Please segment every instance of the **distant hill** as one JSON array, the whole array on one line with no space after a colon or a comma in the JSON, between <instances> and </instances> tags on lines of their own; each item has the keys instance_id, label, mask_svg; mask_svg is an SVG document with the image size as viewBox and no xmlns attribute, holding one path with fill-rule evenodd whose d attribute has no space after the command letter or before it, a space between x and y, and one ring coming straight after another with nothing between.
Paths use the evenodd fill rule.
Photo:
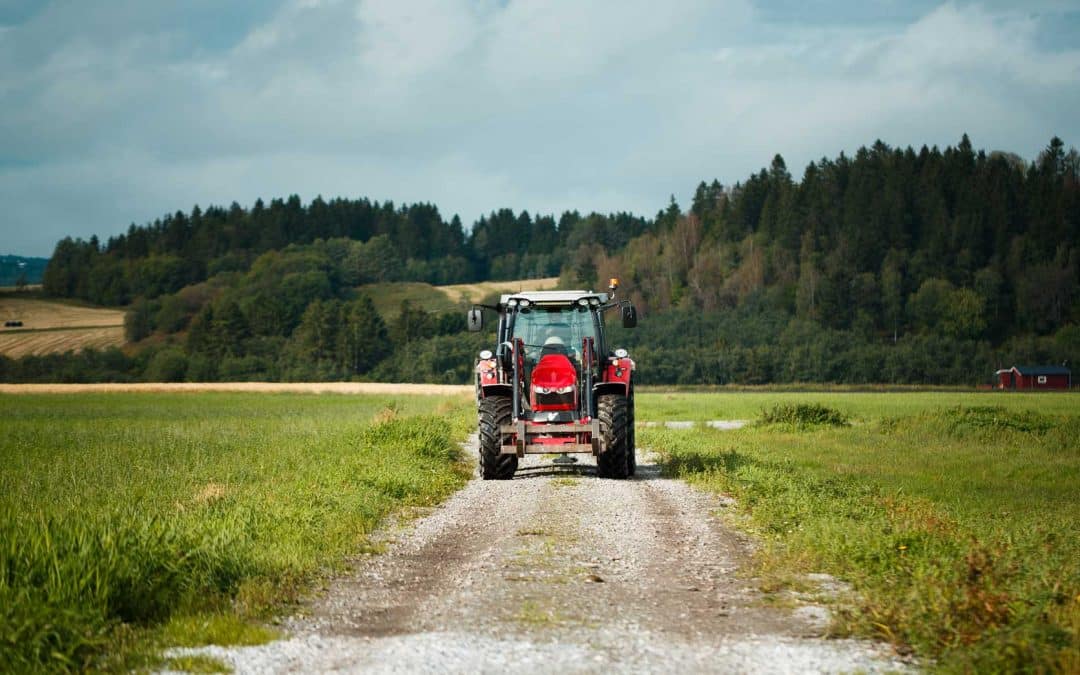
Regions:
<instances>
[{"instance_id":1,"label":"distant hill","mask_svg":"<svg viewBox=\"0 0 1080 675\"><path fill-rule=\"evenodd\" d=\"M20 276L25 274L25 283L33 285L42 284L43 274L50 259L17 256L13 255L0 255L0 286L15 286Z\"/></svg>"},{"instance_id":2,"label":"distant hill","mask_svg":"<svg viewBox=\"0 0 1080 675\"><path fill-rule=\"evenodd\" d=\"M117 368L106 363L71 364L70 378L115 376L148 379L378 379L390 381L468 382L474 353L491 345L491 336L465 334L463 304L518 279L555 278L568 287L603 288L612 276L624 280L619 296L634 300L642 322L631 332L612 322L611 344L631 350L640 366L634 377L641 384L750 384L798 382L930 384L986 383L1002 365L1080 363L1080 153L1055 136L1029 165L1006 153L977 151L966 134L955 147L898 148L881 143L811 162L795 177L781 156L735 185L701 181L686 211L673 200L651 219L623 213L542 215L499 208L467 230L456 216L447 221L433 204L395 204L364 199L283 199L174 213L106 240L66 238L58 242L42 279L42 295L115 307L128 306L125 337L142 351ZM0 371L0 380L43 380L62 366L31 360Z\"/></svg>"}]
</instances>

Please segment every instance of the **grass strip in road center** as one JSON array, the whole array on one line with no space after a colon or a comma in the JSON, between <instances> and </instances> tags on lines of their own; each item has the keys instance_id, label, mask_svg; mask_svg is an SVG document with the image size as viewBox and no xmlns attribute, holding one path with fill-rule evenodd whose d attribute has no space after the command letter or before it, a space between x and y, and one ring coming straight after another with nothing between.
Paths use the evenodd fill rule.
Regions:
<instances>
[{"instance_id":1,"label":"grass strip in road center","mask_svg":"<svg viewBox=\"0 0 1080 675\"><path fill-rule=\"evenodd\" d=\"M762 541L758 569L766 589L797 588L806 573L826 571L851 583L859 595L854 607L838 608L836 631L888 639L902 650L912 650L944 672L1080 672L1080 442L1080 416L1035 412L1013 399L998 399L999 406L929 408L897 417L874 415L857 417L851 427L752 426L739 431L642 429L637 441L662 453L666 471L705 488L734 496Z\"/></svg>"},{"instance_id":2,"label":"grass strip in road center","mask_svg":"<svg viewBox=\"0 0 1080 675\"><path fill-rule=\"evenodd\" d=\"M367 535L384 516L403 507L435 504L462 485L470 471L461 461L458 443L469 432L471 405L467 398L226 394L115 394L0 397L0 652L0 671L105 669L126 670L154 665L156 647L207 642L251 642L268 635L251 623L292 602L318 578L364 547Z\"/></svg>"}]
</instances>

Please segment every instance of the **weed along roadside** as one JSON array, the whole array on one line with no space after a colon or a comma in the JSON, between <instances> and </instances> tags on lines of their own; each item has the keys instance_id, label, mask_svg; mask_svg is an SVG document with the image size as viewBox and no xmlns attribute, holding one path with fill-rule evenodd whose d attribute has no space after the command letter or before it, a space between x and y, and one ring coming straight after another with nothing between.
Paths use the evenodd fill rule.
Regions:
<instances>
[{"instance_id":1,"label":"weed along roadside","mask_svg":"<svg viewBox=\"0 0 1080 675\"><path fill-rule=\"evenodd\" d=\"M464 484L470 471L461 461L459 443L467 434L472 409L465 397L209 394L4 395L0 407L0 634L0 672L47 670L129 670L164 666L157 655L162 647L211 643L240 644L270 640L276 633L260 626L366 545L366 536L388 513L437 503ZM213 663L174 663L180 668L206 668Z\"/></svg>"},{"instance_id":2,"label":"weed along roadside","mask_svg":"<svg viewBox=\"0 0 1080 675\"><path fill-rule=\"evenodd\" d=\"M948 395L893 394L894 406L879 397L837 396L839 409L828 407L829 394L814 395L814 404L780 393L759 406L757 422L737 431L719 431L701 426L686 430L642 428L638 442L662 454L664 471L706 489L731 496L745 517L735 520L761 539L753 571L763 588L779 593L799 590L809 572L828 572L851 584L856 594L834 606L833 633L886 639L902 652L913 653L929 666L948 672L1080 672L1080 447L1080 397L1026 398L981 397L964 405L946 404ZM669 396L640 396L643 420L679 404ZM714 410L745 405L735 394L711 398L715 408L698 414L720 416Z\"/></svg>"}]
</instances>

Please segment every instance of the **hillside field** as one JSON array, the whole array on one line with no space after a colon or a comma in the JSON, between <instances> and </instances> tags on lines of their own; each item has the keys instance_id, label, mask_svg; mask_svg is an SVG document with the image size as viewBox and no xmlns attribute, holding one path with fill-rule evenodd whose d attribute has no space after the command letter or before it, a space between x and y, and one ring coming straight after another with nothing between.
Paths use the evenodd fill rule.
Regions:
<instances>
[{"instance_id":1,"label":"hillside field","mask_svg":"<svg viewBox=\"0 0 1080 675\"><path fill-rule=\"evenodd\" d=\"M559 277L510 281L497 281L439 286L417 282L397 282L370 284L358 287L358 292L369 295L383 319L391 320L399 316L401 303L407 300L414 306L429 312L441 313L460 309L464 311L471 303L481 302L485 297L497 293L509 293L527 290L549 290L557 288Z\"/></svg>"},{"instance_id":2,"label":"hillside field","mask_svg":"<svg viewBox=\"0 0 1080 675\"><path fill-rule=\"evenodd\" d=\"M88 306L67 301L45 300L36 295L24 298L12 291L0 293L0 355L10 358L122 346L125 342L123 309ZM406 300L427 311L438 313L462 309L494 293L506 293L521 290L545 290L557 287L558 277L515 281L504 281L438 286L424 283L400 282L373 284L359 287L358 292L370 295L380 315L391 321L399 315L402 301ZM8 320L22 320L23 326L16 328L3 328L2 323Z\"/></svg>"},{"instance_id":3,"label":"hillside field","mask_svg":"<svg viewBox=\"0 0 1080 675\"><path fill-rule=\"evenodd\" d=\"M107 308L90 307L72 303L20 297L13 294L0 294L0 355L16 358L28 355L39 355L57 352L78 351L89 348L100 349L124 344L123 310ZM16 328L5 328L1 325L8 320L22 321L23 326Z\"/></svg>"}]
</instances>

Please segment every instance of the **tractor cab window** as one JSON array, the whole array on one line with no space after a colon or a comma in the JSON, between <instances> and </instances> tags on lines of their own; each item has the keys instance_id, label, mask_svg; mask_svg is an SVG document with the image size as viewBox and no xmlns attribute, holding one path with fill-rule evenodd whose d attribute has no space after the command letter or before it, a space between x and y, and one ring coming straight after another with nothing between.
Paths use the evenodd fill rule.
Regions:
<instances>
[{"instance_id":1,"label":"tractor cab window","mask_svg":"<svg viewBox=\"0 0 1080 675\"><path fill-rule=\"evenodd\" d=\"M584 337L596 338L596 329L593 313L589 311L582 311L575 307L534 307L517 313L513 327L513 338L520 338L525 342L525 359L534 365L545 353L561 353L580 363L582 344Z\"/></svg>"}]
</instances>

